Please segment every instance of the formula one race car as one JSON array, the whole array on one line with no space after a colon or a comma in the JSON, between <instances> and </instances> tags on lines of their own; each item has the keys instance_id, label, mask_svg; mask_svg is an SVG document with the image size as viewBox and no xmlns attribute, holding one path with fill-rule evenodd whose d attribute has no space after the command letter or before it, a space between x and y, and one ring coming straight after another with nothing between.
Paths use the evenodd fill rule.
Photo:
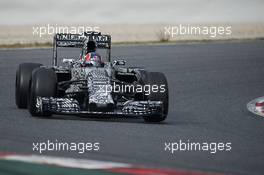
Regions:
<instances>
[{"instance_id":1,"label":"formula one race car","mask_svg":"<svg viewBox=\"0 0 264 175\"><path fill-rule=\"evenodd\" d=\"M124 67L126 61L120 60L110 61L111 51L111 36L93 32L87 32L82 34L55 34L53 45L53 66L50 67L35 63L24 63L20 64L16 73L16 103L19 108L27 108L32 116L50 116L53 114L81 114L85 116L142 116L146 122L160 122L166 119L168 112L168 86L166 78L163 73L157 72L148 72L142 68L128 67ZM74 59L63 59L64 66L58 66L57 62L57 47L70 47L81 48L81 54ZM96 49L106 49L105 61L96 51Z\"/></svg>"}]
</instances>

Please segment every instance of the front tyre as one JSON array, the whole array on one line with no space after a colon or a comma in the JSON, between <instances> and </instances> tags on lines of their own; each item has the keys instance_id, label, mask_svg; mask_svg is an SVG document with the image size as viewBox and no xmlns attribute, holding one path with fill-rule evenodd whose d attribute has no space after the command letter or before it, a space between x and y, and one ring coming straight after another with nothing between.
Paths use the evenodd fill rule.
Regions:
<instances>
[{"instance_id":1,"label":"front tyre","mask_svg":"<svg viewBox=\"0 0 264 175\"><path fill-rule=\"evenodd\" d=\"M57 77L55 71L52 69L42 68L40 68L33 71L31 81L29 94L28 101L28 109L32 116L50 116L53 114L50 112L44 112L42 113L37 110L36 103L37 97L56 97L57 93Z\"/></svg>"},{"instance_id":2,"label":"front tyre","mask_svg":"<svg viewBox=\"0 0 264 175\"><path fill-rule=\"evenodd\" d=\"M161 87L159 91L157 92L152 92L151 90L149 95L146 95L146 100L155 101L161 101L163 104L163 110L161 115L156 115L152 116L144 117L145 122L160 122L165 120L167 116L168 112L169 98L168 85L167 80L164 74L159 72L146 72L144 83L146 85L150 85L150 87L156 86Z\"/></svg>"},{"instance_id":3,"label":"front tyre","mask_svg":"<svg viewBox=\"0 0 264 175\"><path fill-rule=\"evenodd\" d=\"M16 76L15 91L15 96L16 104L18 108L27 108L27 100L29 88L30 81L31 75L33 70L42 66L42 64L34 63L23 63L21 64L20 64L16 72Z\"/></svg>"}]
</instances>

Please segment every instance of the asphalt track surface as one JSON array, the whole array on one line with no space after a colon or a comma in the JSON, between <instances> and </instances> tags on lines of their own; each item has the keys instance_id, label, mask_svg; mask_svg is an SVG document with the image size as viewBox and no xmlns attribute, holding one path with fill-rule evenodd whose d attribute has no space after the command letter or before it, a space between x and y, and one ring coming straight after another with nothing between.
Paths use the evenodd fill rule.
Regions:
<instances>
[{"instance_id":1,"label":"asphalt track surface","mask_svg":"<svg viewBox=\"0 0 264 175\"><path fill-rule=\"evenodd\" d=\"M246 108L246 103L255 98L264 95L264 41L248 41L246 42L212 43L194 44L159 45L145 46L113 46L113 57L126 58L129 65L140 65L151 71L160 71L165 73L169 82L170 98L169 114L167 120L160 124L147 124L141 119L105 119L81 118L73 116L56 116L52 119L38 118L31 117L27 110L20 110L15 107L15 71L18 65L23 62L39 62L50 66L52 53L52 49L34 49L0 50L0 151L22 153L28 153L39 154L32 151L32 142L45 142L49 140L67 142L100 142L100 151L81 154L75 152L65 151L56 152L54 151L46 152L42 154L71 157L132 163L145 166L230 173L231 174L264 174L264 119L248 112ZM172 154L164 150L164 142L179 142L180 140L194 142L232 142L232 151L219 151L212 155L209 151L176 151ZM75 57L78 52L68 51L65 55Z\"/></svg>"}]
</instances>

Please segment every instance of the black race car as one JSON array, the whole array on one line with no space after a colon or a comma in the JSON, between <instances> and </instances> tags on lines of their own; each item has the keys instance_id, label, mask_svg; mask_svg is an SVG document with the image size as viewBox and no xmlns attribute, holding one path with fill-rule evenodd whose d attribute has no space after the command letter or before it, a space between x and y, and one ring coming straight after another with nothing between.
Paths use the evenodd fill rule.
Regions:
<instances>
[{"instance_id":1,"label":"black race car","mask_svg":"<svg viewBox=\"0 0 264 175\"><path fill-rule=\"evenodd\" d=\"M55 34L53 48L53 66L43 66L42 64L30 63L24 63L20 64L16 73L16 103L19 108L27 108L32 116L50 116L53 114L81 114L88 117L93 116L142 116L146 122L160 122L166 119L168 112L168 86L166 78L164 74L159 72L149 72L141 68L131 67L124 67L126 61L122 60L115 60L111 62L111 36L93 32L79 34ZM81 54L74 59L63 59L64 66L58 66L57 61L57 47L73 47L81 49ZM105 62L100 56L96 54L96 49L106 49ZM92 52L89 52L91 43L94 47Z\"/></svg>"}]
</instances>

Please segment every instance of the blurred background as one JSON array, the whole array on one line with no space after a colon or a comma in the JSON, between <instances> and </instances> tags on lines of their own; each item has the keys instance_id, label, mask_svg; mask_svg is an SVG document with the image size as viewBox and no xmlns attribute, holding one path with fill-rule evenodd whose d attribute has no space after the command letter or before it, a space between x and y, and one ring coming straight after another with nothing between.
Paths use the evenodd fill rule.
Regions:
<instances>
[{"instance_id":1,"label":"blurred background","mask_svg":"<svg viewBox=\"0 0 264 175\"><path fill-rule=\"evenodd\" d=\"M114 42L163 41L162 35L165 26L172 26L181 24L199 26L232 26L232 35L211 38L207 36L193 35L175 37L167 40L183 40L232 39L251 39L264 37L264 19L263 15L264 7L264 0L253 0L249 1L239 0L224 0L220 1L208 0L137 0L130 1L126 0L98 0L94 1L90 0L23 0L0 0L0 44L31 43L52 42L50 35L41 38L33 35L33 27L40 26L46 26L47 24L61 26L98 26L102 32L111 34Z\"/></svg>"}]
</instances>

